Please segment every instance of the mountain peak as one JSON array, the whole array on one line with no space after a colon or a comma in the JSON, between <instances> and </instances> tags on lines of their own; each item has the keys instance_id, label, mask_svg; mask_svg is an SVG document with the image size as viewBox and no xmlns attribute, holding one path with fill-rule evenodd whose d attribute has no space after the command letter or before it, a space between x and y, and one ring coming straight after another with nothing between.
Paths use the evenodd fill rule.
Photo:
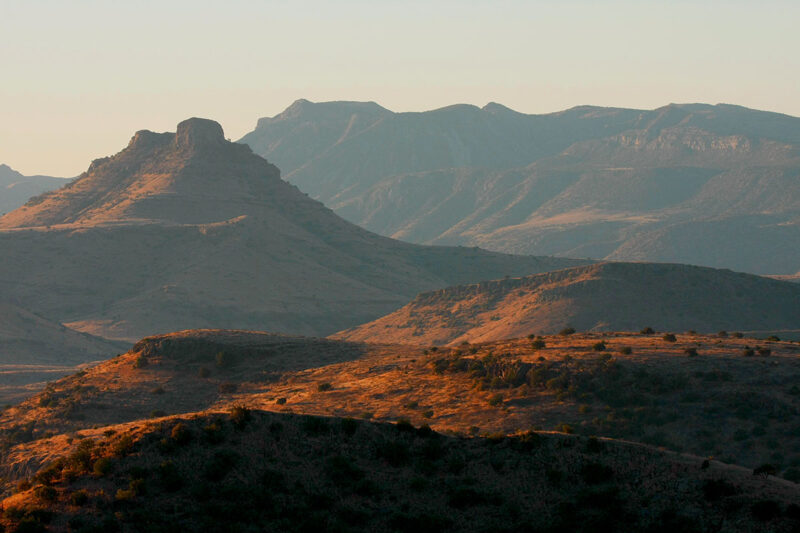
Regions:
<instances>
[{"instance_id":1,"label":"mountain peak","mask_svg":"<svg viewBox=\"0 0 800 533\"><path fill-rule=\"evenodd\" d=\"M226 142L223 130L220 124L215 121L207 119L193 117L183 121L178 124L175 140L177 148L189 149L204 148Z\"/></svg>"}]
</instances>

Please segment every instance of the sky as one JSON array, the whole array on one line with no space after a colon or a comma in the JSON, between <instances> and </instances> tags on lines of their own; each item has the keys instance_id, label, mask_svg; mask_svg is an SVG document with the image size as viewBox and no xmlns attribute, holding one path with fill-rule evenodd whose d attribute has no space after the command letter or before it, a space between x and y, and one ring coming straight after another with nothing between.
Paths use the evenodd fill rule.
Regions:
<instances>
[{"instance_id":1,"label":"sky","mask_svg":"<svg viewBox=\"0 0 800 533\"><path fill-rule=\"evenodd\" d=\"M76 176L87 168L91 160L120 151L136 130L174 131L177 122L194 115L218 120L233 141L254 128L258 117L276 115L297 99L375 101L394 111L424 111L460 102L483 106L493 100L525 113L546 113L584 104L651 109L675 102L728 103L800 116L800 2L783 0L740 1L464 0L218 1L0 0L0 161L25 174Z\"/></svg>"}]
</instances>

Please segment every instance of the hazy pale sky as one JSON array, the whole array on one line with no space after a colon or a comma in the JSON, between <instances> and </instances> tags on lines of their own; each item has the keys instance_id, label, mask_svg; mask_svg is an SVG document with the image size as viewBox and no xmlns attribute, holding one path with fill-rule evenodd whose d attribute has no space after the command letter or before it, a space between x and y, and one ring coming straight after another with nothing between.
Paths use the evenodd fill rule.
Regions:
<instances>
[{"instance_id":1,"label":"hazy pale sky","mask_svg":"<svg viewBox=\"0 0 800 533\"><path fill-rule=\"evenodd\" d=\"M0 0L0 161L26 174L76 175L86 169L91 159L112 154L123 148L136 130L173 131L180 120L194 115L221 122L229 138L237 139L254 127L258 117L275 115L300 97L312 100L373 100L394 111L425 110L455 103L483 105L492 100L526 113L545 113L583 104L651 109L672 102L725 102L800 116L800 2L795 0L661 1L563 1L345 1L182 1Z\"/></svg>"}]
</instances>

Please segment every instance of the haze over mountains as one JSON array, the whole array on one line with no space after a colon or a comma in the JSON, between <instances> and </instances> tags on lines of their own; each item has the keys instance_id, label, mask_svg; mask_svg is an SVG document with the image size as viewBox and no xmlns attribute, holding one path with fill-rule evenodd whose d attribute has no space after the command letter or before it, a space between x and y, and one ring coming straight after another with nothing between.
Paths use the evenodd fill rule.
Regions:
<instances>
[{"instance_id":1,"label":"haze over mountains","mask_svg":"<svg viewBox=\"0 0 800 533\"><path fill-rule=\"evenodd\" d=\"M800 118L728 105L673 104L651 111L582 106L546 115L525 115L493 103L481 108L459 105L422 113L393 113L374 103L341 102L313 103L301 99L276 117L260 119L255 130L240 140L282 168L285 178L347 219L375 232L413 242L472 245L507 252L644 261L676 262L728 268L762 274L793 274L800 270L800 249L787 244L800 242Z\"/></svg>"},{"instance_id":2,"label":"haze over mountains","mask_svg":"<svg viewBox=\"0 0 800 533\"><path fill-rule=\"evenodd\" d=\"M473 249L417 246L374 235L343 220L281 179L279 170L243 145L226 141L219 123L202 119L190 119L179 124L177 133L138 132L121 153L94 161L87 172L67 186L37 198L0 219L0 248L5 252L0 267L0 281L4 295L37 312L77 329L109 338L131 340L144 335L198 327L229 327L311 334L327 334L378 317L402 305L420 291L459 283L539 272L579 264L571 260L512 256Z\"/></svg>"},{"instance_id":3,"label":"haze over mountains","mask_svg":"<svg viewBox=\"0 0 800 533\"><path fill-rule=\"evenodd\" d=\"M67 183L67 179L39 175L33 176L25 176L4 164L0 164L0 215L9 212L24 204L32 197L60 187Z\"/></svg>"}]
</instances>

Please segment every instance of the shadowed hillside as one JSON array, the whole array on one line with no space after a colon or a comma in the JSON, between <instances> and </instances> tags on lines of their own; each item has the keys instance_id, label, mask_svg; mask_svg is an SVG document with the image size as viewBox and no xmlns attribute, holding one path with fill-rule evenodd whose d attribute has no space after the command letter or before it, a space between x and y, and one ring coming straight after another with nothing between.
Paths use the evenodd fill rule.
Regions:
<instances>
[{"instance_id":1,"label":"shadowed hillside","mask_svg":"<svg viewBox=\"0 0 800 533\"><path fill-rule=\"evenodd\" d=\"M69 181L65 179L46 176L25 176L4 164L0 164L0 215L7 213L23 205L32 197L63 186Z\"/></svg>"},{"instance_id":2,"label":"shadowed hillside","mask_svg":"<svg viewBox=\"0 0 800 533\"><path fill-rule=\"evenodd\" d=\"M800 118L728 105L672 104L651 111L584 106L546 115L524 115L494 103L481 108L459 105L422 113L393 113L374 104L298 101L279 116L259 120L255 130L240 140L283 168L286 179L334 209L338 214L366 228L388 236L419 243L475 245L504 252L698 264L764 274L790 274L800 269L800 253L785 245L800 240L800 188Z\"/></svg>"},{"instance_id":3,"label":"shadowed hillside","mask_svg":"<svg viewBox=\"0 0 800 533\"><path fill-rule=\"evenodd\" d=\"M5 254L0 266L0 286L5 294L74 328L110 338L132 340L148 334L198 327L231 327L324 335L377 317L398 307L418 292L457 283L544 271L579 263L571 260L509 256L475 249L415 246L380 237L350 224L280 179L279 170L243 145L227 142L218 123L201 118L181 122L176 133L138 132L122 152L93 162L88 171L65 187L38 197L19 209L0 218L0 246Z\"/></svg>"}]
</instances>

